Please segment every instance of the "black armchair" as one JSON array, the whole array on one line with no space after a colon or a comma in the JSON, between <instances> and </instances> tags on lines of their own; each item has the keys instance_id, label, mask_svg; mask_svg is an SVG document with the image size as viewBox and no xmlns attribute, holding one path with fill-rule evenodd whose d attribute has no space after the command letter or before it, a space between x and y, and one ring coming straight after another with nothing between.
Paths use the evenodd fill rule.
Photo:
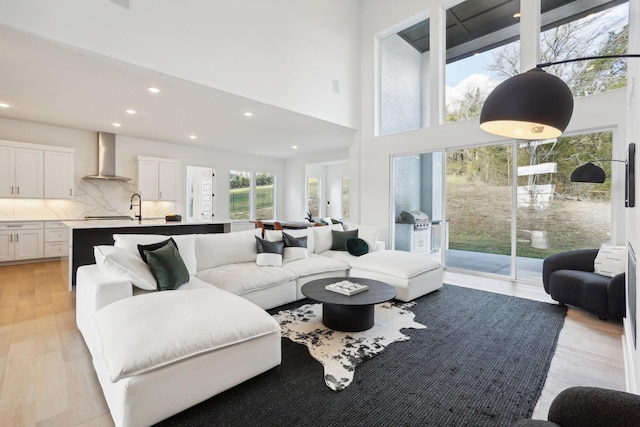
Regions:
<instances>
[{"instance_id":1,"label":"black armchair","mask_svg":"<svg viewBox=\"0 0 640 427\"><path fill-rule=\"evenodd\" d=\"M552 403L549 410L548 421L540 420L519 420L512 427L610 427L627 427L637 426L640 421L640 395L594 387L572 387L559 393Z\"/></svg>"},{"instance_id":2,"label":"black armchair","mask_svg":"<svg viewBox=\"0 0 640 427\"><path fill-rule=\"evenodd\" d=\"M596 315L602 319L622 319L625 315L625 274L621 273L613 277L604 276L594 273L594 262L599 249L583 249L557 253L546 258L543 262L543 283L545 291L555 300L561 303L576 306Z\"/></svg>"}]
</instances>

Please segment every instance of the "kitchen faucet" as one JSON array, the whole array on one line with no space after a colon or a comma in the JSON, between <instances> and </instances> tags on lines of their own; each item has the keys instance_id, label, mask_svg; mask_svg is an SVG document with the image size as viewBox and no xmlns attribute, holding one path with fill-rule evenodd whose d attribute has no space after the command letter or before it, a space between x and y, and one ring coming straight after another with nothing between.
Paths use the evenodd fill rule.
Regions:
<instances>
[{"instance_id":1,"label":"kitchen faucet","mask_svg":"<svg viewBox=\"0 0 640 427\"><path fill-rule=\"evenodd\" d=\"M136 196L138 197L138 205L134 205L138 207L138 214L134 216L139 219L138 220L140 223L142 218L141 211L141 203L142 203L140 194L136 193L135 193L131 196L130 205L130 210L132 210L134 206L133 201Z\"/></svg>"}]
</instances>

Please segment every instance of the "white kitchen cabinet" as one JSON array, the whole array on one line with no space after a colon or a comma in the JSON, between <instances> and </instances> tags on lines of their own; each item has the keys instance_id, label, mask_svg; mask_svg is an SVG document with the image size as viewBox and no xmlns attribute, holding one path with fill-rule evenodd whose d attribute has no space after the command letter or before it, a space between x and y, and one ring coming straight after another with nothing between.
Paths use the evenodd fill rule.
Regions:
<instances>
[{"instance_id":1,"label":"white kitchen cabinet","mask_svg":"<svg viewBox=\"0 0 640 427\"><path fill-rule=\"evenodd\" d=\"M15 223L5 223L0 226L0 262L7 261L22 260L42 258L44 254L43 237L43 222L27 222L21 223L17 222Z\"/></svg>"},{"instance_id":2,"label":"white kitchen cabinet","mask_svg":"<svg viewBox=\"0 0 640 427\"><path fill-rule=\"evenodd\" d=\"M69 228L60 221L50 221L45 222L44 233L44 258L57 257L61 257L68 256L69 252Z\"/></svg>"},{"instance_id":3,"label":"white kitchen cabinet","mask_svg":"<svg viewBox=\"0 0 640 427\"><path fill-rule=\"evenodd\" d=\"M142 200L161 200L174 201L178 199L179 161L175 160L138 156L138 190L141 196Z\"/></svg>"},{"instance_id":4,"label":"white kitchen cabinet","mask_svg":"<svg viewBox=\"0 0 640 427\"><path fill-rule=\"evenodd\" d=\"M69 152L57 151L44 151L44 198L65 199L73 198L74 180L74 154Z\"/></svg>"},{"instance_id":5,"label":"white kitchen cabinet","mask_svg":"<svg viewBox=\"0 0 640 427\"><path fill-rule=\"evenodd\" d=\"M2 145L0 148L0 165L2 169L0 173L0 197L13 198L43 198L43 150Z\"/></svg>"}]
</instances>

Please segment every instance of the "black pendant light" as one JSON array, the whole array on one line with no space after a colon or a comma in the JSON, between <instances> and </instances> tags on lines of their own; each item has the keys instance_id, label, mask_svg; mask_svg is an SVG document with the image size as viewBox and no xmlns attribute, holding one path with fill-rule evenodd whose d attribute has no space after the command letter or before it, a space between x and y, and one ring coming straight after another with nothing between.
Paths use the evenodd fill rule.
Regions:
<instances>
[{"instance_id":1,"label":"black pendant light","mask_svg":"<svg viewBox=\"0 0 640 427\"><path fill-rule=\"evenodd\" d=\"M605 171L601 168L590 162L580 166L573 171L570 176L570 182L596 183L604 183L605 179Z\"/></svg>"},{"instance_id":2,"label":"black pendant light","mask_svg":"<svg viewBox=\"0 0 640 427\"><path fill-rule=\"evenodd\" d=\"M542 68L558 64L585 60L636 57L640 57L638 54L625 54L578 58L541 64L526 72L510 78L498 85L488 96L483 106L480 116L480 128L493 134L509 138L533 140L538 140L558 137L564 132L571 118L573 110L573 97L569 88L561 79L545 72Z\"/></svg>"},{"instance_id":3,"label":"black pendant light","mask_svg":"<svg viewBox=\"0 0 640 427\"><path fill-rule=\"evenodd\" d=\"M510 78L498 85L488 96L483 106L480 116L480 127L487 132L508 138L537 140L558 137L564 132L570 120L573 110L573 96L568 86L559 78L549 74L537 66L536 68Z\"/></svg>"}]
</instances>

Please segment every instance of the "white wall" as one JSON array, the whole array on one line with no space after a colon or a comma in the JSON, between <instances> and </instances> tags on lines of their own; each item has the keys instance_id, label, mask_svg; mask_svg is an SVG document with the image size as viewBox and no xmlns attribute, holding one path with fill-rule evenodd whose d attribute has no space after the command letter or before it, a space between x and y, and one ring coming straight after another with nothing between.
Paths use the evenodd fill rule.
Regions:
<instances>
[{"instance_id":1,"label":"white wall","mask_svg":"<svg viewBox=\"0 0 640 427\"><path fill-rule=\"evenodd\" d=\"M97 53L235 94L349 127L357 127L359 110L358 93L359 49L358 45L360 1L356 0L325 0L312 2L293 0L180 0L132 0L129 11L106 0L93 1L79 0L0 0L0 23ZM338 83L339 93L334 92L334 79Z\"/></svg>"},{"instance_id":2,"label":"white wall","mask_svg":"<svg viewBox=\"0 0 640 427\"><path fill-rule=\"evenodd\" d=\"M285 160L284 165L287 175L286 182L283 184L284 188L284 209L278 219L301 221L306 217L305 195L306 171L306 166L313 164L323 168L323 164L330 164L338 162L343 162L350 157L347 150L337 150L317 154L312 157L303 157ZM350 175L350 186L352 180Z\"/></svg>"},{"instance_id":3,"label":"white wall","mask_svg":"<svg viewBox=\"0 0 640 427\"><path fill-rule=\"evenodd\" d=\"M217 176L214 203L215 220L227 221L229 209L229 170L239 170L268 172L277 175L276 186L277 194L284 195L283 183L287 181L283 160L220 151L169 143L120 136L116 136L116 175L132 178L130 183L107 181L85 181L82 176L97 174L97 133L34 123L0 118L0 139L22 142L75 148L75 196L73 201L55 201L29 202L0 199L0 218L6 219L49 218L77 218L85 214L98 215L130 215L129 206L130 197L137 189L137 165L136 160L138 155L175 159L181 162L179 187L179 200L175 203L169 202L143 203L143 217L162 216L168 213L184 214L186 166L203 166L215 168ZM284 197L279 197L276 208L279 212L284 206Z\"/></svg>"}]
</instances>

